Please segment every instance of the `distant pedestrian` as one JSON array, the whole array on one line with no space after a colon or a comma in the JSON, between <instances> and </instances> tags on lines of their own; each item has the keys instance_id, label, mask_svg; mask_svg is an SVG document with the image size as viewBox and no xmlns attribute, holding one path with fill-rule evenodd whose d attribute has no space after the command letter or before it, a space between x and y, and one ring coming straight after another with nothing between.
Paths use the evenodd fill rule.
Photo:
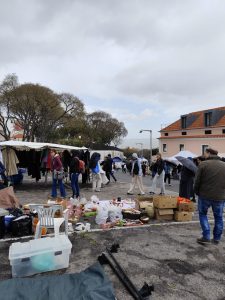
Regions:
<instances>
[{"instance_id":1,"label":"distant pedestrian","mask_svg":"<svg viewBox=\"0 0 225 300\"><path fill-rule=\"evenodd\" d=\"M133 192L135 188L135 187L137 183L140 193L138 194L142 195L146 195L145 194L142 181L142 173L141 162L139 158L138 157L137 153L133 153L132 156L132 170L131 168L132 181L130 185L130 188L127 193L129 195L133 195Z\"/></svg>"},{"instance_id":2,"label":"distant pedestrian","mask_svg":"<svg viewBox=\"0 0 225 300\"><path fill-rule=\"evenodd\" d=\"M113 158L112 160L111 154L108 154L107 158L107 162L108 166L107 165L107 170L105 170L107 178L108 178L108 179L110 183L110 176L115 180L113 181L117 182L117 180L114 175L113 170L115 170L116 166L115 168L115 163L113 163Z\"/></svg>"},{"instance_id":3,"label":"distant pedestrian","mask_svg":"<svg viewBox=\"0 0 225 300\"><path fill-rule=\"evenodd\" d=\"M127 172L127 167L125 162L122 162L121 168L122 166L122 172L125 173Z\"/></svg>"},{"instance_id":4,"label":"distant pedestrian","mask_svg":"<svg viewBox=\"0 0 225 300\"><path fill-rule=\"evenodd\" d=\"M57 196L57 185L59 185L60 193L61 197L64 198L66 197L66 194L64 185L63 180L64 176L64 172L62 163L61 159L59 155L55 149L53 149L51 150L52 162L52 177L53 175L52 184L52 195L51 193L52 198L56 198Z\"/></svg>"},{"instance_id":5,"label":"distant pedestrian","mask_svg":"<svg viewBox=\"0 0 225 300\"><path fill-rule=\"evenodd\" d=\"M218 155L218 151L211 149L206 149L205 156L207 161L202 161L199 165L195 180L194 188L195 192L198 196L198 203L199 217L200 223L202 230L202 237L196 240L199 244L210 244L210 227L207 216L208 209L212 207L214 218L215 225L214 226L212 243L217 244L219 243L223 232L223 212L225 201L225 182L224 178L225 174L225 163L221 161Z\"/></svg>"},{"instance_id":6,"label":"distant pedestrian","mask_svg":"<svg viewBox=\"0 0 225 300\"><path fill-rule=\"evenodd\" d=\"M144 162L142 162L142 167L143 177L147 176L146 175L146 163Z\"/></svg>"},{"instance_id":7,"label":"distant pedestrian","mask_svg":"<svg viewBox=\"0 0 225 300\"><path fill-rule=\"evenodd\" d=\"M100 159L101 155L98 153L94 152L91 157L90 161L89 166L92 172L92 187L93 191L100 192L101 190L102 179L101 176Z\"/></svg>"},{"instance_id":8,"label":"distant pedestrian","mask_svg":"<svg viewBox=\"0 0 225 300\"><path fill-rule=\"evenodd\" d=\"M159 183L161 192L160 191L160 195L164 195L165 193L165 186L164 179L165 175L164 166L164 162L160 153L159 153L156 155L157 159L154 165L153 166L153 170L155 174L152 185L150 193L152 195L154 195L156 192L157 181Z\"/></svg>"},{"instance_id":9,"label":"distant pedestrian","mask_svg":"<svg viewBox=\"0 0 225 300\"><path fill-rule=\"evenodd\" d=\"M72 199L81 197L80 196L80 190L78 181L80 173L81 173L80 166L80 161L78 155L80 154L76 151L72 151L72 157L70 165L70 169L71 187L73 192L72 197Z\"/></svg>"},{"instance_id":10,"label":"distant pedestrian","mask_svg":"<svg viewBox=\"0 0 225 300\"><path fill-rule=\"evenodd\" d=\"M164 164L165 176L164 180L165 184L168 178L168 185L171 186L171 168L169 164L167 163L169 162L165 162Z\"/></svg>"}]
</instances>

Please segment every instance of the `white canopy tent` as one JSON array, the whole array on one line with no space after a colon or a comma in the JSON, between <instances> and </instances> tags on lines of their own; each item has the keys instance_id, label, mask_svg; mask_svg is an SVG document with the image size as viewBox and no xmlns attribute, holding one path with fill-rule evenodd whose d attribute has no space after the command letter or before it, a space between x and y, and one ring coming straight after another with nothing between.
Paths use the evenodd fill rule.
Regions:
<instances>
[{"instance_id":1,"label":"white canopy tent","mask_svg":"<svg viewBox=\"0 0 225 300\"><path fill-rule=\"evenodd\" d=\"M1 150L8 149L12 148L11 149L19 151L31 151L29 150L41 151L47 149L54 149L58 151L58 152L62 152L65 150L71 151L72 150L79 150L77 151L83 150L85 151L89 149L85 147L77 147L73 146L56 144L50 143L27 142L21 141L16 141L10 140L12 141L6 141L0 142L0 148ZM45 182L47 182L47 171L45 177ZM0 157L1 162L2 161L2 157ZM10 160L9 157L8 160Z\"/></svg>"},{"instance_id":2,"label":"white canopy tent","mask_svg":"<svg viewBox=\"0 0 225 300\"><path fill-rule=\"evenodd\" d=\"M43 143L33 142L15 141L11 141L13 140L9 141L0 142L0 146L2 150L3 149L7 147L11 147L17 150L22 150L20 151L33 149L39 151L46 149L55 149L59 151L70 150L89 150L85 147L77 147L73 146L56 144L50 143Z\"/></svg>"}]
</instances>

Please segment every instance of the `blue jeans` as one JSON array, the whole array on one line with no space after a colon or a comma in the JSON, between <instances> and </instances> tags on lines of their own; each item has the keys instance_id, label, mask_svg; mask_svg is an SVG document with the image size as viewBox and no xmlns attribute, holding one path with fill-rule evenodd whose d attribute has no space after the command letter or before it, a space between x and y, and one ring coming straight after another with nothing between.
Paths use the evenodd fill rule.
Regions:
<instances>
[{"instance_id":1,"label":"blue jeans","mask_svg":"<svg viewBox=\"0 0 225 300\"><path fill-rule=\"evenodd\" d=\"M225 201L218 201L206 199L199 197L198 199L198 203L199 217L200 223L203 233L202 232L203 238L210 240L210 226L208 221L207 214L209 208L212 207L213 212L214 216L214 220L215 222L213 234L214 240L218 241L222 238L221 237L223 230L223 213L224 205Z\"/></svg>"},{"instance_id":2,"label":"blue jeans","mask_svg":"<svg viewBox=\"0 0 225 300\"><path fill-rule=\"evenodd\" d=\"M55 198L57 197L57 182L58 184L60 189L60 193L62 198L66 197L65 187L64 186L63 181L62 179L58 179L58 180L53 178L52 185L52 197Z\"/></svg>"},{"instance_id":3,"label":"blue jeans","mask_svg":"<svg viewBox=\"0 0 225 300\"><path fill-rule=\"evenodd\" d=\"M73 193L73 197L72 195L73 199L75 196L78 197L80 196L80 192L78 180L79 176L79 173L72 173L71 176L71 185Z\"/></svg>"}]
</instances>

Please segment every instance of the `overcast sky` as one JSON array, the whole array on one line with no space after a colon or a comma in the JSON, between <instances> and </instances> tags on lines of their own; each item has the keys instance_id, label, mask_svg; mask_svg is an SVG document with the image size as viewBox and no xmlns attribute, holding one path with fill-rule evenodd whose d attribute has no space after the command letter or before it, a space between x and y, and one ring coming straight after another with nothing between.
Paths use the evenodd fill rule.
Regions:
<instances>
[{"instance_id":1,"label":"overcast sky","mask_svg":"<svg viewBox=\"0 0 225 300\"><path fill-rule=\"evenodd\" d=\"M141 138L148 138L148 133L139 134L140 129L152 129L156 138L161 127L174 121L182 114L197 110L225 105L225 0L219 0L78 0L14 0L6 1L0 0L0 81L9 73L17 73L20 83L31 82L43 84L58 92L70 92L82 99L88 111L105 110L124 122L129 132L127 140L135 144Z\"/></svg>"}]
</instances>

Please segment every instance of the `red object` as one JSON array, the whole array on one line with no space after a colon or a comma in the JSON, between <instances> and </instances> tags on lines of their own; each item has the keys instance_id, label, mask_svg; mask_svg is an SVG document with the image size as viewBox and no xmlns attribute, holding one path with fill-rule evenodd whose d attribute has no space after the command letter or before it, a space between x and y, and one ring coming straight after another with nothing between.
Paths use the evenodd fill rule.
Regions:
<instances>
[{"instance_id":1,"label":"red object","mask_svg":"<svg viewBox=\"0 0 225 300\"><path fill-rule=\"evenodd\" d=\"M178 197L177 200L178 204L181 203L189 203L192 202L188 199L180 197Z\"/></svg>"}]
</instances>

